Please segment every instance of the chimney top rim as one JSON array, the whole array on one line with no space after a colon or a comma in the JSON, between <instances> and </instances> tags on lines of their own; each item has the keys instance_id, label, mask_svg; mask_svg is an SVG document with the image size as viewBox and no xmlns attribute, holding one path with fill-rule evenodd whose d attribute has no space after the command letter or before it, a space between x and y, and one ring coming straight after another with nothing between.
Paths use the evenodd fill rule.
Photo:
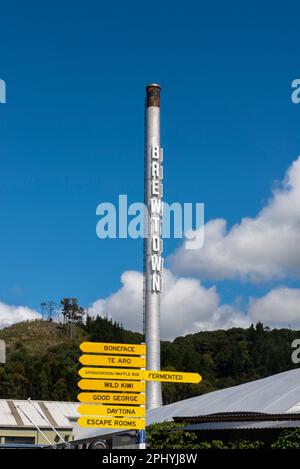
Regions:
<instances>
[{"instance_id":1,"label":"chimney top rim","mask_svg":"<svg viewBox=\"0 0 300 469\"><path fill-rule=\"evenodd\" d=\"M150 88L151 87L156 87L160 89L161 91L161 86L157 83L151 83L147 85L146 84L146 89Z\"/></svg>"}]
</instances>

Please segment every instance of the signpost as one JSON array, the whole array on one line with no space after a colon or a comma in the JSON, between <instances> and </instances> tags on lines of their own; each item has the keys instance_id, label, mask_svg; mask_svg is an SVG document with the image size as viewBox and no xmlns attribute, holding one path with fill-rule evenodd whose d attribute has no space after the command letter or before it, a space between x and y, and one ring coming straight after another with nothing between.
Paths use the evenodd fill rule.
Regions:
<instances>
[{"instance_id":1,"label":"signpost","mask_svg":"<svg viewBox=\"0 0 300 469\"><path fill-rule=\"evenodd\" d=\"M202 379L199 374L182 372L146 370L146 346L142 344L125 344L84 342L80 346L83 355L78 359L83 366L78 373L82 379L77 383L80 389L87 392L82 392L78 395L78 399L81 403L78 408L79 415L78 424L85 428L113 428L123 430L138 430L139 434L140 447L145 447L146 381L159 382L192 383L199 383Z\"/></svg>"},{"instance_id":2,"label":"signpost","mask_svg":"<svg viewBox=\"0 0 300 469\"><path fill-rule=\"evenodd\" d=\"M89 416L85 417L80 417L77 422L81 426L85 428L114 428L122 430L141 430L145 429L145 419L131 418L118 418L96 417L92 417Z\"/></svg>"},{"instance_id":3,"label":"signpost","mask_svg":"<svg viewBox=\"0 0 300 469\"><path fill-rule=\"evenodd\" d=\"M146 401L145 394L121 393L103 392L105 393L91 392L81 392L77 397L80 402L90 403L109 404L129 404L144 405Z\"/></svg>"},{"instance_id":4,"label":"signpost","mask_svg":"<svg viewBox=\"0 0 300 469\"><path fill-rule=\"evenodd\" d=\"M97 390L116 391L145 392L145 382L137 381L124 381L102 380L83 379L79 381L78 386L83 390Z\"/></svg>"},{"instance_id":5,"label":"signpost","mask_svg":"<svg viewBox=\"0 0 300 469\"><path fill-rule=\"evenodd\" d=\"M196 384L200 382L203 378L197 373L174 372L172 371L151 371L145 370L143 373L144 379L147 381L173 382L180 383L192 383Z\"/></svg>"},{"instance_id":6,"label":"signpost","mask_svg":"<svg viewBox=\"0 0 300 469\"><path fill-rule=\"evenodd\" d=\"M80 344L80 349L85 353L109 354L126 355L136 355L141 356L146 355L146 346L143 344L127 344L105 343L84 342Z\"/></svg>"},{"instance_id":7,"label":"signpost","mask_svg":"<svg viewBox=\"0 0 300 469\"><path fill-rule=\"evenodd\" d=\"M128 368L122 369L104 368L88 367L84 367L79 370L79 374L82 378L103 379L107 379L138 380L143 380L143 371L136 369L126 369Z\"/></svg>"},{"instance_id":8,"label":"signpost","mask_svg":"<svg viewBox=\"0 0 300 469\"><path fill-rule=\"evenodd\" d=\"M196 373L190 373L166 371L154 371L130 369L119 369L101 368L91 367L93 368L84 367L79 370L79 375L84 378L101 379L105 378L110 379L134 380L157 381L166 382L189 383L193 383L198 384L201 380L201 376Z\"/></svg>"},{"instance_id":9,"label":"signpost","mask_svg":"<svg viewBox=\"0 0 300 469\"><path fill-rule=\"evenodd\" d=\"M88 405L80 405L78 408L78 412L82 415L93 415L110 416L117 417L121 416L130 417L145 417L145 407L135 406L123 406L110 405L112 406L104 405L99 405L92 404Z\"/></svg>"},{"instance_id":10,"label":"signpost","mask_svg":"<svg viewBox=\"0 0 300 469\"><path fill-rule=\"evenodd\" d=\"M133 367L142 368L146 366L146 357L117 356L95 355L89 355L85 354L80 357L80 362L84 365L104 366L113 367Z\"/></svg>"}]
</instances>

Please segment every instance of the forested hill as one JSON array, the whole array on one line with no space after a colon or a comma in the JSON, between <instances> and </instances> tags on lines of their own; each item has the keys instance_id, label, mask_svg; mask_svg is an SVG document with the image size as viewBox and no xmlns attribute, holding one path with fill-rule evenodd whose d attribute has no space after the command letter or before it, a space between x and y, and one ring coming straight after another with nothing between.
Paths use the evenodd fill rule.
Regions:
<instances>
[{"instance_id":1,"label":"forested hill","mask_svg":"<svg viewBox=\"0 0 300 469\"><path fill-rule=\"evenodd\" d=\"M294 339L300 339L300 332L287 329L270 330L260 323L247 329L234 328L226 331L222 330L198 333L176 338L173 342L162 342L162 369L197 372L203 376L203 381L196 385L163 384L164 403L168 403L217 389L227 387L267 376L294 368L291 358L292 349L291 344ZM140 334L125 330L120 325L109 320L98 317L87 321L87 325L78 327L76 339L70 339L67 331L63 326L53 322L37 321L20 323L0 331L0 339L5 339L7 346L7 364L0 364L0 398L8 398L54 400L76 400L77 395L79 344L84 340L110 342L139 343L143 340Z\"/></svg>"}]
</instances>

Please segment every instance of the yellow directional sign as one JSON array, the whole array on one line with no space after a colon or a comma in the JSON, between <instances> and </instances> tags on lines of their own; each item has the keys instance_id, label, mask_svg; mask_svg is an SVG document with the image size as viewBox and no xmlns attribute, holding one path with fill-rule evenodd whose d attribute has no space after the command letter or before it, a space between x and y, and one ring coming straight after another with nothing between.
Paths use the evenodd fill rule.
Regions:
<instances>
[{"instance_id":1,"label":"yellow directional sign","mask_svg":"<svg viewBox=\"0 0 300 469\"><path fill-rule=\"evenodd\" d=\"M146 361L145 357L133 357L121 356L89 355L82 355L78 360L84 365L104 366L109 367L133 367L142 368L146 366Z\"/></svg>"},{"instance_id":2,"label":"yellow directional sign","mask_svg":"<svg viewBox=\"0 0 300 469\"><path fill-rule=\"evenodd\" d=\"M120 406L94 405L79 405L78 409L78 413L82 415L95 415L115 417L128 417L132 418L139 417L145 417L146 412L145 407L131 406Z\"/></svg>"},{"instance_id":3,"label":"yellow directional sign","mask_svg":"<svg viewBox=\"0 0 300 469\"><path fill-rule=\"evenodd\" d=\"M96 403L105 404L127 404L129 405L134 404L136 405L145 404L146 400L145 394L122 393L102 392L104 393L92 392L81 392L77 397L80 402L92 403L92 402Z\"/></svg>"},{"instance_id":4,"label":"yellow directional sign","mask_svg":"<svg viewBox=\"0 0 300 469\"><path fill-rule=\"evenodd\" d=\"M145 382L141 381L120 381L92 379L81 379L78 384L79 388L83 390L97 390L116 391L139 392L145 392Z\"/></svg>"},{"instance_id":5,"label":"yellow directional sign","mask_svg":"<svg viewBox=\"0 0 300 469\"><path fill-rule=\"evenodd\" d=\"M89 417L80 417L77 422L81 427L88 428L115 428L125 430L141 430L145 429L145 419L114 418L100 417L93 417L87 416Z\"/></svg>"},{"instance_id":6,"label":"yellow directional sign","mask_svg":"<svg viewBox=\"0 0 300 469\"><path fill-rule=\"evenodd\" d=\"M80 344L80 348L83 352L88 353L108 354L127 355L146 355L146 346L138 344L129 344L107 343L84 342Z\"/></svg>"},{"instance_id":7,"label":"yellow directional sign","mask_svg":"<svg viewBox=\"0 0 300 469\"><path fill-rule=\"evenodd\" d=\"M128 369L121 369L88 367L84 367L79 370L79 375L84 378L105 379L139 380L154 381L172 382L183 383L199 383L202 379L200 375L196 373L175 372L167 371L156 371Z\"/></svg>"},{"instance_id":8,"label":"yellow directional sign","mask_svg":"<svg viewBox=\"0 0 300 469\"><path fill-rule=\"evenodd\" d=\"M79 375L83 378L106 379L111 379L134 380L144 380L143 371L136 369L128 369L126 368L122 369L104 368L88 367L84 367L79 370Z\"/></svg>"},{"instance_id":9,"label":"yellow directional sign","mask_svg":"<svg viewBox=\"0 0 300 469\"><path fill-rule=\"evenodd\" d=\"M169 371L143 371L144 380L149 381L173 382L180 383L199 383L203 378L197 373L185 373Z\"/></svg>"}]
</instances>

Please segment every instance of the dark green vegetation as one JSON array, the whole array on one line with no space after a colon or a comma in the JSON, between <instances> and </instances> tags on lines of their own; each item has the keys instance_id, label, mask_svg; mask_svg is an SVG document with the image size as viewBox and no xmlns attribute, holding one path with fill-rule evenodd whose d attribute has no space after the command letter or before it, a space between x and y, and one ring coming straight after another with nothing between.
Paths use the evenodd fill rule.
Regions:
<instances>
[{"instance_id":1,"label":"dark green vegetation","mask_svg":"<svg viewBox=\"0 0 300 469\"><path fill-rule=\"evenodd\" d=\"M272 449L300 449L300 429L296 429L298 430L288 430L282 433L277 440L277 441L272 444Z\"/></svg>"},{"instance_id":2,"label":"dark green vegetation","mask_svg":"<svg viewBox=\"0 0 300 469\"><path fill-rule=\"evenodd\" d=\"M153 449L225 449L300 449L300 429L282 431L282 432L273 443L268 442L244 440L230 441L224 442L219 440L205 441L201 441L201 434L197 433L178 430L183 425L179 423L169 422L164 422L148 426L147 432L147 439L149 447Z\"/></svg>"},{"instance_id":3,"label":"dark green vegetation","mask_svg":"<svg viewBox=\"0 0 300 469\"><path fill-rule=\"evenodd\" d=\"M7 364L0 366L0 398L27 398L49 400L76 400L77 393L79 345L83 340L110 342L139 343L144 339L140 334L125 330L122 326L107 319L99 317L95 319L88 318L86 325L77 325L75 338L70 338L68 331L68 324L64 326L54 322L38 321L20 323L0 331L0 338L7 342ZM300 332L286 329L276 330L269 330L260 323L247 329L236 328L224 331L201 332L183 337L178 337L172 342L162 342L162 369L197 372L203 376L203 381L198 385L178 384L163 384L164 402L168 403L200 394L275 374L295 367L291 360L291 341L300 337Z\"/></svg>"}]
</instances>

